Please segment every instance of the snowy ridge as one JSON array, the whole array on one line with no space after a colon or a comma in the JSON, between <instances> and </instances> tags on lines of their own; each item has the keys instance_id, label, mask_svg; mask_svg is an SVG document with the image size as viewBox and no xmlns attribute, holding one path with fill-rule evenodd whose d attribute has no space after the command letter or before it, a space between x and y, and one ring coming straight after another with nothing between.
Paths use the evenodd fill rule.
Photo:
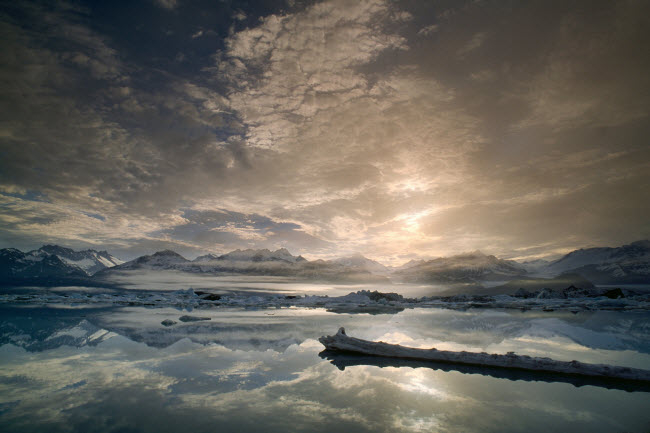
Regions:
<instances>
[{"instance_id":1,"label":"snowy ridge","mask_svg":"<svg viewBox=\"0 0 650 433\"><path fill-rule=\"evenodd\" d=\"M238 249L222 255L207 254L190 261L173 251L167 250L140 257L125 263L104 251L87 250L78 251L55 245L47 245L27 253L11 248L0 250L0 285L44 285L49 286L79 284L85 277L87 285L114 286L111 275L120 275L120 271L141 270L171 270L197 274L279 276L312 281L343 282L384 282L449 285L449 293L457 292L494 293L494 287L512 292L511 286L539 288L554 284L554 281L543 281L549 277L564 279L569 275L577 275L570 284L586 286L593 285L650 284L650 241L645 240L614 248L595 248L576 250L551 263L540 260L521 263L484 254L479 251L425 261L413 260L398 268L388 267L358 254L332 260L307 260L301 256L293 256L285 247L272 251L268 249Z\"/></svg>"},{"instance_id":2,"label":"snowy ridge","mask_svg":"<svg viewBox=\"0 0 650 433\"><path fill-rule=\"evenodd\" d=\"M416 260L417 259L412 259L402 265L395 268L393 269L398 270L402 270L422 265L426 263L426 260L422 259Z\"/></svg>"},{"instance_id":3,"label":"snowy ridge","mask_svg":"<svg viewBox=\"0 0 650 433\"><path fill-rule=\"evenodd\" d=\"M12 283L29 282L41 284L54 283L64 281L74 281L87 279L88 275L86 272L77 266L68 264L57 256L40 251L33 254L30 253L26 254L17 250L12 249L10 250L0 250L0 283Z\"/></svg>"},{"instance_id":4,"label":"snowy ridge","mask_svg":"<svg viewBox=\"0 0 650 433\"><path fill-rule=\"evenodd\" d=\"M105 251L86 250L82 251L75 251L71 249L55 245L45 245L37 250L33 250L26 253L13 248L4 249L0 250L0 282L9 282L30 281L36 284L43 278L53 281L57 279L70 278L78 279L90 276L101 270L124 263Z\"/></svg>"},{"instance_id":5,"label":"snowy ridge","mask_svg":"<svg viewBox=\"0 0 650 433\"><path fill-rule=\"evenodd\" d=\"M618 283L650 283L650 241L642 240L616 248L604 247L574 250L561 258L539 269L539 274L554 275L569 272L577 273L594 282L603 284Z\"/></svg>"},{"instance_id":6,"label":"snowy ridge","mask_svg":"<svg viewBox=\"0 0 650 433\"><path fill-rule=\"evenodd\" d=\"M86 250L78 251L56 245L45 245L38 250L32 251L26 254L36 257L43 256L48 254L57 256L63 261L70 265L78 267L89 275L91 275L103 269L124 263L123 261L113 256L106 251L98 251L90 249Z\"/></svg>"},{"instance_id":7,"label":"snowy ridge","mask_svg":"<svg viewBox=\"0 0 650 433\"><path fill-rule=\"evenodd\" d=\"M251 249L241 250L239 249L220 256L216 258L217 260L234 261L244 261L257 262L276 261L294 263L300 262L306 260L301 256L293 256L286 248L282 248L275 251L271 251L267 249L261 249L257 250Z\"/></svg>"},{"instance_id":8,"label":"snowy ridge","mask_svg":"<svg viewBox=\"0 0 650 433\"><path fill-rule=\"evenodd\" d=\"M142 256L136 259L119 265L109 269L102 270L101 275L108 271L117 270L148 269L175 269L189 263L189 261L179 254L170 250L163 250L150 255Z\"/></svg>"},{"instance_id":9,"label":"snowy ridge","mask_svg":"<svg viewBox=\"0 0 650 433\"><path fill-rule=\"evenodd\" d=\"M650 371L626 367L613 366L602 364L589 364L576 361L559 361L548 358L532 357L524 355L517 355L512 352L507 353L506 355L482 353L443 351L435 349L423 349L404 347L400 345L368 341L347 336L342 326L334 336L323 336L318 339L327 350L383 357L388 357L413 360L428 361L516 369L598 377L650 382Z\"/></svg>"},{"instance_id":10,"label":"snowy ridge","mask_svg":"<svg viewBox=\"0 0 650 433\"><path fill-rule=\"evenodd\" d=\"M117 272L135 270L172 270L197 274L277 276L282 276L308 280L315 280L335 282L384 282L388 281L386 277L375 274L364 268L353 267L329 261L319 260L309 261L301 256L293 256L285 248L273 251L267 249L257 250L236 250L220 256L210 254L198 257L191 262L173 251L161 251L152 255L144 256L118 266L102 270L96 276L110 282L111 275Z\"/></svg>"},{"instance_id":11,"label":"snowy ridge","mask_svg":"<svg viewBox=\"0 0 650 433\"><path fill-rule=\"evenodd\" d=\"M486 255L478 251L469 253L435 259L424 262L415 262L411 261L412 265L406 267L398 268L394 275L403 281L417 283L478 283L482 281L498 280L508 280L527 275L525 267L515 261L499 259L492 255Z\"/></svg>"},{"instance_id":12,"label":"snowy ridge","mask_svg":"<svg viewBox=\"0 0 650 433\"><path fill-rule=\"evenodd\" d=\"M340 258L332 260L333 263L352 268L355 268L370 272L379 275L386 275L390 273L390 269L378 262L367 258L360 254L355 254L355 255L347 257Z\"/></svg>"},{"instance_id":13,"label":"snowy ridge","mask_svg":"<svg viewBox=\"0 0 650 433\"><path fill-rule=\"evenodd\" d=\"M556 272L562 272L588 265L601 265L621 262L635 260L650 260L650 241L645 240L636 242L616 248L606 247L591 248L575 250L548 265L552 269Z\"/></svg>"}]
</instances>

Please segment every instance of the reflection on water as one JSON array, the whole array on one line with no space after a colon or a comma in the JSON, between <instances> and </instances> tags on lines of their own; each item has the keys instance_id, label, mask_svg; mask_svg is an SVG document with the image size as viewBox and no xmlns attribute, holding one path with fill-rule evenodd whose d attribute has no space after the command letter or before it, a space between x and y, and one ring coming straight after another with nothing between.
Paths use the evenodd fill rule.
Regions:
<instances>
[{"instance_id":1,"label":"reflection on water","mask_svg":"<svg viewBox=\"0 0 650 433\"><path fill-rule=\"evenodd\" d=\"M541 381L537 378L493 376L482 372L424 368L415 364L375 365L371 362L338 358L343 371L317 355L323 348L315 339L344 325L355 336L417 346L435 346L441 349L519 353L650 368L649 314L599 313L574 315L493 311L408 310L392 316L350 315L303 309L200 311L213 320L164 327L159 323L188 313L170 309L117 308L105 309L4 308L0 309L0 432L62 431L87 432L316 431L534 431L646 431L650 425L650 394L605 388L591 385Z\"/></svg>"},{"instance_id":2,"label":"reflection on water","mask_svg":"<svg viewBox=\"0 0 650 433\"><path fill-rule=\"evenodd\" d=\"M627 380L574 375L540 371L534 371L510 368L485 367L455 363L448 363L429 361L425 361L350 354L327 350L318 353L320 357L329 361L343 372L348 367L359 366L395 367L424 368L449 372L455 371L466 374L476 374L515 381L538 381L550 383L558 382L569 383L578 387L589 385L611 389L625 390L631 392L650 392L650 383L643 381Z\"/></svg>"}]
</instances>

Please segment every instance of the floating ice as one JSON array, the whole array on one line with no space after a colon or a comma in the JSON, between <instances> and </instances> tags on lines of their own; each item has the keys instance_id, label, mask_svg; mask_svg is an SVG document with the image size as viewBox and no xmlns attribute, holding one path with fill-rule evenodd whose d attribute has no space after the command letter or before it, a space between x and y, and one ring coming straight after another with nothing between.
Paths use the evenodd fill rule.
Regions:
<instances>
[{"instance_id":1,"label":"floating ice","mask_svg":"<svg viewBox=\"0 0 650 433\"><path fill-rule=\"evenodd\" d=\"M318 340L330 351L334 351L372 356L447 363L537 371L566 374L650 382L650 371L626 367L613 366L602 364L589 364L576 361L559 361L548 358L534 357L523 355L517 355L512 351L504 355L483 353L443 351L434 348L430 349L411 348L398 345L364 340L347 336L342 326L334 336L323 336Z\"/></svg>"},{"instance_id":2,"label":"floating ice","mask_svg":"<svg viewBox=\"0 0 650 433\"><path fill-rule=\"evenodd\" d=\"M156 307L176 307L190 310L196 308L204 309L225 307L264 308L295 307L324 308L336 312L369 313L392 313L409 308L446 308L451 309L492 308L551 311L561 310L574 312L600 310L631 311L650 311L650 293L636 293L625 290L612 290L599 293L592 291L570 291L569 295L561 296L544 291L533 293L520 291L515 295L475 295L435 296L417 298L405 298L400 294L363 290L336 297L322 296L300 296L280 294L242 293L216 294L207 292L195 292L192 288L185 290L169 291L151 291L87 292L58 290L54 291L46 291L36 290L31 293L18 293L0 294L0 303L55 304L103 304Z\"/></svg>"}]
</instances>

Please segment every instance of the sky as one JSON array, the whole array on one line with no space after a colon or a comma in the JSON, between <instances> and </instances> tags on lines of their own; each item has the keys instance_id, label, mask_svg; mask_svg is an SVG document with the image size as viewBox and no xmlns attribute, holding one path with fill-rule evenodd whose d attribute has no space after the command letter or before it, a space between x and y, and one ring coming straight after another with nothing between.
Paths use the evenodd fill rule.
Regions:
<instances>
[{"instance_id":1,"label":"sky","mask_svg":"<svg viewBox=\"0 0 650 433\"><path fill-rule=\"evenodd\" d=\"M1 1L0 14L0 246L28 250L49 242L71 247L105 249L124 260L170 248L190 258L206 252L221 253L238 248L285 248L309 258L328 258L359 253L389 265L476 250L506 258L527 259L556 256L580 247L615 246L650 237L650 12L647 1L443 1L389 0L263 1L118 0L107 2L55 1Z\"/></svg>"}]
</instances>

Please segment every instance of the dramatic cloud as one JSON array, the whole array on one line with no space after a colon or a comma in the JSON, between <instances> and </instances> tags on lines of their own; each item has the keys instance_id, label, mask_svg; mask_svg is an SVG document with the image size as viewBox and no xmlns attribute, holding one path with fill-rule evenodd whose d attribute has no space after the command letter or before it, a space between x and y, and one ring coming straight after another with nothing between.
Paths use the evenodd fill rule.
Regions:
<instances>
[{"instance_id":1,"label":"dramatic cloud","mask_svg":"<svg viewBox=\"0 0 650 433\"><path fill-rule=\"evenodd\" d=\"M413 2L384 0L292 2L274 9L264 2L197 3L161 0L146 2L129 11L118 5L9 3L0 19L3 43L0 83L3 113L0 123L0 245L33 248L46 241L81 247L105 246L129 258L164 246L191 255L243 247L285 248L312 258L358 253L396 264L410 257L443 255L478 249L510 257L538 257L589 245L616 245L650 236L646 185L650 184L649 101L642 92L650 86L650 63L644 49L650 41L647 5L640 2L580 2L563 5L532 1L506 7L499 2Z\"/></svg>"}]
</instances>

